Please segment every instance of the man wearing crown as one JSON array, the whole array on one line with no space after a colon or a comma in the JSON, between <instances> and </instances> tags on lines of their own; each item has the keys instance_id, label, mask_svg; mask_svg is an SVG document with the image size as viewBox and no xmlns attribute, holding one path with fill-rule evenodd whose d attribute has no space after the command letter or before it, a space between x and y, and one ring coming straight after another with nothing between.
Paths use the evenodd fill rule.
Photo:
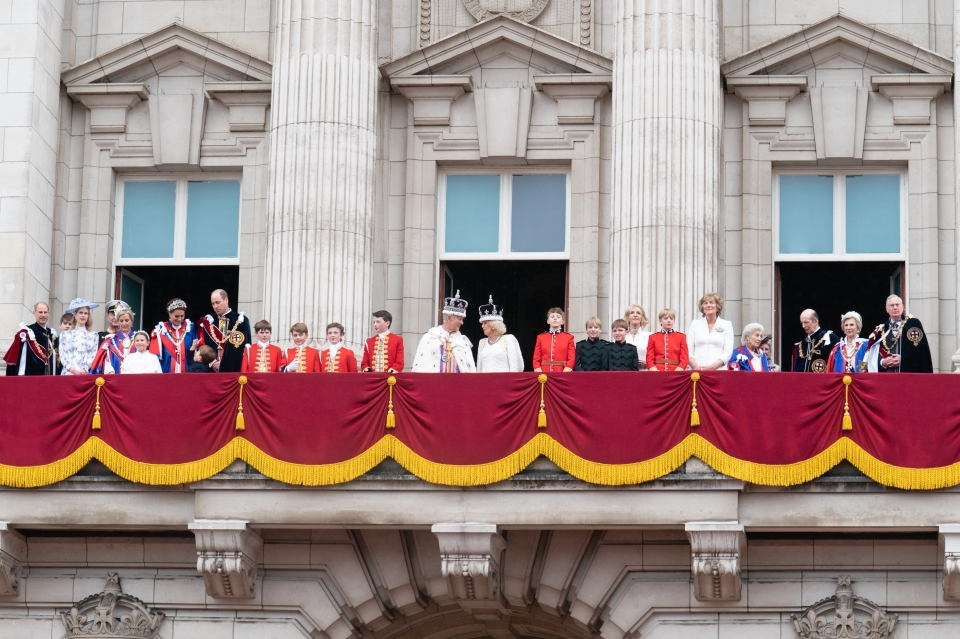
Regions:
<instances>
[{"instance_id":1,"label":"man wearing crown","mask_svg":"<svg viewBox=\"0 0 960 639\"><path fill-rule=\"evenodd\" d=\"M22 323L10 347L4 357L6 364L6 375L11 376L55 375L56 359L54 347L56 332L46 326L49 316L49 306L43 302L36 302L33 312L36 322L28 326Z\"/></svg>"},{"instance_id":2,"label":"man wearing crown","mask_svg":"<svg viewBox=\"0 0 960 639\"><path fill-rule=\"evenodd\" d=\"M364 372L385 372L393 374L401 372L404 367L404 345L402 337L391 332L392 316L387 310L380 310L373 313L373 327L376 334L365 341L360 370Z\"/></svg>"},{"instance_id":3,"label":"man wearing crown","mask_svg":"<svg viewBox=\"0 0 960 639\"><path fill-rule=\"evenodd\" d=\"M181 373L186 372L192 358L193 344L197 338L196 332L190 320L184 318L187 306L183 299L175 298L169 301L166 307L169 317L169 321L158 323L152 332L149 351L160 358L161 370L165 373Z\"/></svg>"},{"instance_id":4,"label":"man wearing crown","mask_svg":"<svg viewBox=\"0 0 960 639\"><path fill-rule=\"evenodd\" d=\"M931 352L921 322L916 318L906 314L903 301L899 296L891 295L886 300L886 310L889 317L885 323L877 326L869 337L866 358L868 372L899 372L932 373L933 369Z\"/></svg>"},{"instance_id":5,"label":"man wearing crown","mask_svg":"<svg viewBox=\"0 0 960 639\"><path fill-rule=\"evenodd\" d=\"M198 332L199 336L197 347L208 345L217 350L217 359L212 363L212 368L221 372L241 372L245 344L249 344L251 340L250 326L244 314L234 311L230 308L228 295L222 288L212 292L211 302L216 318L208 314L198 321Z\"/></svg>"},{"instance_id":6,"label":"man wearing crown","mask_svg":"<svg viewBox=\"0 0 960 639\"><path fill-rule=\"evenodd\" d=\"M458 290L454 298L446 297L442 317L442 323L428 331L421 340L416 353L412 369L413 372L439 373L471 373L476 371L470 340L459 332L464 320L468 303L460 298Z\"/></svg>"}]
</instances>

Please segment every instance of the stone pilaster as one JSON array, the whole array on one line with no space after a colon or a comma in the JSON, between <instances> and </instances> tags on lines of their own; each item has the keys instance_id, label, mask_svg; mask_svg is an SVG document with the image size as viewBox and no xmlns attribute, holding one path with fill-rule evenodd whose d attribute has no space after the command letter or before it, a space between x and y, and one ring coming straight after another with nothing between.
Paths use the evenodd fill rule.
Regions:
<instances>
[{"instance_id":1,"label":"stone pilaster","mask_svg":"<svg viewBox=\"0 0 960 639\"><path fill-rule=\"evenodd\" d=\"M0 349L6 350L11 335L21 321L33 322L31 312L35 301L48 302L50 297L57 170L58 122L60 115L60 97L61 33L63 25L63 0L21 0L7 5L0 12L0 172L0 279L0 335Z\"/></svg>"},{"instance_id":2,"label":"stone pilaster","mask_svg":"<svg viewBox=\"0 0 960 639\"><path fill-rule=\"evenodd\" d=\"M286 339L288 327L299 320L307 324L316 340L322 340L325 324L336 320L346 325L346 343L357 350L370 322L374 246L375 177L377 89L376 26L377 3L370 0L278 0L272 96L272 129L264 285L264 315L274 321L278 334Z\"/></svg>"},{"instance_id":3,"label":"stone pilaster","mask_svg":"<svg viewBox=\"0 0 960 639\"><path fill-rule=\"evenodd\" d=\"M693 0L682 4L665 0L633 0L618 3L614 69L613 138L614 143L611 236L611 317L619 317L631 303L642 303L656 327L656 311L667 306L677 309L680 331L696 316L696 302L704 292L718 289L718 232L721 100L718 4L715 0Z\"/></svg>"}]
</instances>

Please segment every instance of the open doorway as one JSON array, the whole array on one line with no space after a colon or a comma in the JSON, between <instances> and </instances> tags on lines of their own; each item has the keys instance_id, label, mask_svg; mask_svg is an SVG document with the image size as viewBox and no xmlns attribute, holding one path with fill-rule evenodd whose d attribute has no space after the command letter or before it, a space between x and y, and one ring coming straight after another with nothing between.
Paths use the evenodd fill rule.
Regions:
<instances>
[{"instance_id":1,"label":"open doorway","mask_svg":"<svg viewBox=\"0 0 960 639\"><path fill-rule=\"evenodd\" d=\"M478 307L487 303L492 294L495 304L504 308L504 319L508 332L517 338L524 358L524 370L532 370L532 358L536 336L546 330L546 315L549 308L559 306L566 310L568 261L562 260L499 261L449 261L441 263L441 300L459 290L461 297L469 302L468 313L461 331L473 342L475 357L479 340L484 337L479 322Z\"/></svg>"},{"instance_id":2,"label":"open doorway","mask_svg":"<svg viewBox=\"0 0 960 639\"><path fill-rule=\"evenodd\" d=\"M795 344L804 337L799 318L804 309L811 308L817 312L821 325L841 335L840 318L843 313L856 310L863 318L863 336L868 335L872 328L886 320L885 299L890 294L904 295L904 266L902 262L782 262L777 264L777 288L779 296L778 313L779 335L776 359L785 371L791 370L791 355Z\"/></svg>"},{"instance_id":3,"label":"open doorway","mask_svg":"<svg viewBox=\"0 0 960 639\"><path fill-rule=\"evenodd\" d=\"M188 306L187 318L195 322L202 316L212 312L210 297L213 290L222 289L227 291L233 309L237 311L237 299L239 279L239 266L128 266L117 269L116 292L117 298L129 303L135 311L142 308L135 319L135 327L150 331L158 322L167 320L166 304L172 298L176 297L184 300Z\"/></svg>"}]
</instances>

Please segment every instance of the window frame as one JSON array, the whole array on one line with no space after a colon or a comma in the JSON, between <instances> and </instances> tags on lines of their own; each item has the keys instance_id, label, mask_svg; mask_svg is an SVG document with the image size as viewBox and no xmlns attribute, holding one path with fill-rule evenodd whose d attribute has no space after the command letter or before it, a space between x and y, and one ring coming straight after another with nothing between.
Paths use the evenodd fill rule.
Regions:
<instances>
[{"instance_id":1,"label":"window frame","mask_svg":"<svg viewBox=\"0 0 960 639\"><path fill-rule=\"evenodd\" d=\"M771 194L773 257L773 262L808 261L907 261L907 249L909 245L908 208L908 180L907 169L903 167L850 167L836 168L811 167L807 168L776 168L773 173ZM899 175L900 213L899 253L848 253L846 249L846 175L879 175ZM814 175L829 176L833 178L833 251L829 253L780 253L780 178L785 175Z\"/></svg>"},{"instance_id":2,"label":"window frame","mask_svg":"<svg viewBox=\"0 0 960 639\"><path fill-rule=\"evenodd\" d=\"M570 260L571 224L571 170L569 166L562 165L548 166L534 167L473 167L451 166L438 169L437 200L437 261L498 260ZM512 175L546 174L565 175L565 237L564 250L555 252L514 252L510 251L512 236ZM445 251L446 231L446 184L448 175L489 175L494 174L500 176L500 189L498 215L498 252L449 252Z\"/></svg>"},{"instance_id":3,"label":"window frame","mask_svg":"<svg viewBox=\"0 0 960 639\"><path fill-rule=\"evenodd\" d=\"M203 173L122 174L117 181L116 206L117 213L114 236L114 263L116 267L127 266L169 266L218 265L216 266L240 265L240 243L242 236L242 220L243 194L242 173L218 173L214 174ZM240 183L240 194L238 214L237 258L189 258L185 256L186 246L188 188L187 183L193 181L235 181ZM125 183L130 182L149 182L176 182L176 194L173 256L160 258L126 258L122 256L123 227L125 215L124 204Z\"/></svg>"}]
</instances>

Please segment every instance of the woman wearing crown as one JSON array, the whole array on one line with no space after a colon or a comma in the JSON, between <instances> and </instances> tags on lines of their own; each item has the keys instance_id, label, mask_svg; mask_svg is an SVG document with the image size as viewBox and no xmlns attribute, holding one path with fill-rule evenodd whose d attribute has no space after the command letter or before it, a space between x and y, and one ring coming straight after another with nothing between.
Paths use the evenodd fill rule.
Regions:
<instances>
[{"instance_id":1,"label":"woman wearing crown","mask_svg":"<svg viewBox=\"0 0 960 639\"><path fill-rule=\"evenodd\" d=\"M459 332L466 314L468 303L460 298L458 290L454 298L445 298L441 324L429 330L420 341L413 363L412 372L441 373L468 373L477 372L473 358L471 341Z\"/></svg>"},{"instance_id":2,"label":"woman wearing crown","mask_svg":"<svg viewBox=\"0 0 960 639\"><path fill-rule=\"evenodd\" d=\"M168 301L166 308L170 321L158 323L152 333L149 351L158 357L160 361L162 372L167 373L179 373L186 372L192 357L193 344L197 337L196 331L190 320L184 318L187 306L183 299L175 298Z\"/></svg>"},{"instance_id":3,"label":"woman wearing crown","mask_svg":"<svg viewBox=\"0 0 960 639\"><path fill-rule=\"evenodd\" d=\"M506 333L506 327L503 321L503 308L494 305L491 295L488 305L479 306L480 320L485 338L480 340L477 361L477 372L522 372L524 365L522 356L518 342L515 337Z\"/></svg>"}]
</instances>

